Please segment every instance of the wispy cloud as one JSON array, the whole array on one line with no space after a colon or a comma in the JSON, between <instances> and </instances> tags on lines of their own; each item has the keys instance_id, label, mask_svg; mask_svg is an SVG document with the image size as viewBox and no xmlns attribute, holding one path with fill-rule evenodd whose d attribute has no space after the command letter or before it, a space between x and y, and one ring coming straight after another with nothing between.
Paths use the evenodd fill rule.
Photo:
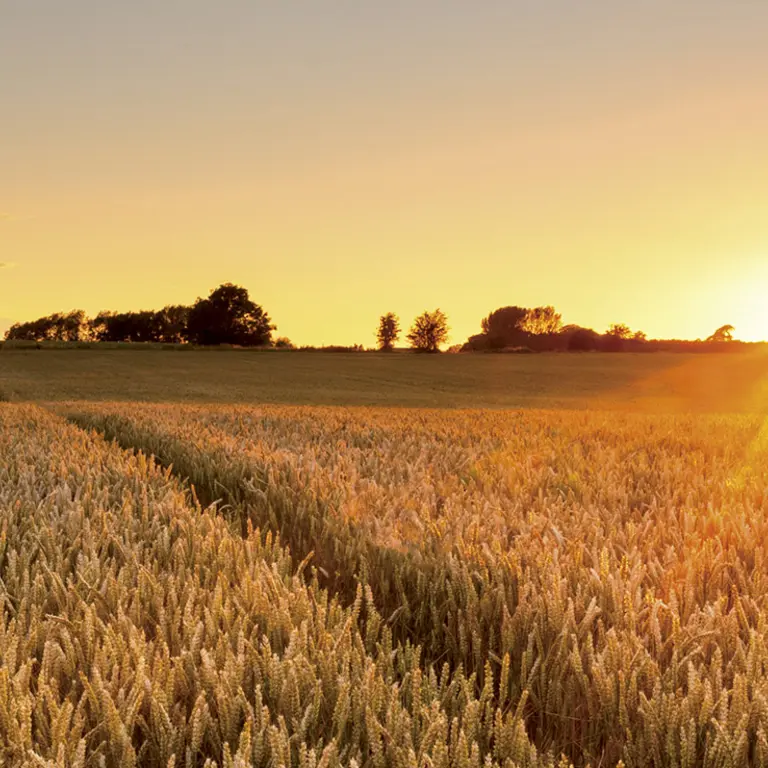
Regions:
<instances>
[{"instance_id":1,"label":"wispy cloud","mask_svg":"<svg viewBox=\"0 0 768 768\"><path fill-rule=\"evenodd\" d=\"M24 223L36 220L37 217L33 215L12 213L7 211L0 210L0 225L5 224L11 224Z\"/></svg>"},{"instance_id":2,"label":"wispy cloud","mask_svg":"<svg viewBox=\"0 0 768 768\"><path fill-rule=\"evenodd\" d=\"M0 262L0 269L10 269L16 266L14 262Z\"/></svg>"}]
</instances>

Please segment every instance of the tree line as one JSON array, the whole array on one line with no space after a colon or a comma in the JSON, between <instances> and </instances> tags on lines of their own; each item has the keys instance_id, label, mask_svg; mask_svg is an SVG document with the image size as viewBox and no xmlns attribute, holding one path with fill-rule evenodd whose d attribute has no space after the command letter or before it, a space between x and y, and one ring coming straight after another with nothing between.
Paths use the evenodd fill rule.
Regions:
<instances>
[{"instance_id":1,"label":"tree line","mask_svg":"<svg viewBox=\"0 0 768 768\"><path fill-rule=\"evenodd\" d=\"M517 306L506 306L493 311L481 321L482 332L472 337L461 347L461 351L499 351L506 350L529 351L599 351L610 352L633 351L677 351L722 350L726 344L734 344L733 325L723 325L706 339L693 341L673 340L649 340L645 332L632 329L624 323L613 324L603 333L575 324L564 325L560 314L551 306L528 308Z\"/></svg>"},{"instance_id":2,"label":"tree line","mask_svg":"<svg viewBox=\"0 0 768 768\"><path fill-rule=\"evenodd\" d=\"M122 312L103 311L89 319L82 310L49 315L30 322L14 324L6 333L6 340L41 342L149 342L173 344L185 343L204 346L229 345L245 347L273 346L293 349L293 344L284 337L272 338L276 327L265 310L251 299L246 288L225 282L204 298L199 298L191 305L169 305L159 310ZM644 332L631 330L626 324L614 324L604 333L576 325L563 325L561 314L551 306L534 307L506 306L494 310L481 320L481 333L470 337L465 344L452 346L449 351L474 352L513 351L522 352L559 351L679 351L720 350L738 346L733 337L734 327L725 324L704 341L648 340ZM441 309L424 312L415 318L405 337L409 347L416 352L437 353L447 344L449 337L448 317ZM381 316L376 330L377 348L382 351L393 351L402 334L400 319L393 311ZM349 347L335 346L319 348L325 351L363 351L362 344Z\"/></svg>"},{"instance_id":3,"label":"tree line","mask_svg":"<svg viewBox=\"0 0 768 768\"><path fill-rule=\"evenodd\" d=\"M102 312L89 319L82 310L50 315L30 322L14 324L6 333L6 340L76 342L85 341L108 342L133 342L188 343L199 345L212 345L263 346L272 344L272 333L275 329L268 314L250 298L247 289L226 282L212 291L207 298L198 298L192 306L170 305L156 311Z\"/></svg>"},{"instance_id":4,"label":"tree line","mask_svg":"<svg viewBox=\"0 0 768 768\"><path fill-rule=\"evenodd\" d=\"M561 351L599 351L610 352L633 351L673 351L722 350L725 345L739 345L733 338L733 325L723 325L704 341L649 340L644 332L631 330L625 323L613 324L602 334L592 329L572 324L564 326L561 315L551 306L528 308L517 306L506 306L495 310L481 320L481 333L470 337L467 342L450 348L453 352L486 352L503 351L526 352ZM415 320L406 338L412 350L436 353L448 338L447 317L439 310L424 313ZM401 334L399 319L393 312L380 316L377 332L378 348L383 351L392 351Z\"/></svg>"}]
</instances>

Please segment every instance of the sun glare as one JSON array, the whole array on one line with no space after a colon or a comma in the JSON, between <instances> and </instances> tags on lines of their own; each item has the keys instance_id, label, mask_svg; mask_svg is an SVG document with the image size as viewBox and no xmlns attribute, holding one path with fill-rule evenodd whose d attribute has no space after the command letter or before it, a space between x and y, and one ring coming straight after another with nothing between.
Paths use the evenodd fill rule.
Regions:
<instances>
[{"instance_id":1,"label":"sun glare","mask_svg":"<svg viewBox=\"0 0 768 768\"><path fill-rule=\"evenodd\" d=\"M741 315L740 324L737 329L736 337L748 341L768 341L768 279L751 281L745 285L744 295L744 302L738 307Z\"/></svg>"},{"instance_id":2,"label":"sun glare","mask_svg":"<svg viewBox=\"0 0 768 768\"><path fill-rule=\"evenodd\" d=\"M768 259L758 259L755 254L741 258L749 263L746 268L734 269L732 274L727 275L721 274L718 279L712 279L707 288L709 304L706 299L700 305L701 318L706 316L713 327L728 323L734 327L733 338L747 342L755 342L768 341Z\"/></svg>"}]
</instances>

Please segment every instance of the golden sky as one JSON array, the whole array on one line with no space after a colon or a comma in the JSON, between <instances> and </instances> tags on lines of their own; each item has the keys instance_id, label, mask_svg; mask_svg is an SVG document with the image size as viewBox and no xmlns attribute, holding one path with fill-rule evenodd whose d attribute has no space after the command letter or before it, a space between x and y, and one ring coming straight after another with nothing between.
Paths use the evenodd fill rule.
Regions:
<instances>
[{"instance_id":1,"label":"golden sky","mask_svg":"<svg viewBox=\"0 0 768 768\"><path fill-rule=\"evenodd\" d=\"M768 338L768 7L763 0L598 1L452 0L286 2L55 0L0 1L0 325L60 310L139 309L192 301L225 280L242 283L295 343L372 343L378 315L392 309L408 324L417 313L440 306L448 315L455 343L478 331L481 318L497 306L555 304L567 321L602 329L621 321L654 337L703 337L728 322L742 339Z\"/></svg>"}]
</instances>

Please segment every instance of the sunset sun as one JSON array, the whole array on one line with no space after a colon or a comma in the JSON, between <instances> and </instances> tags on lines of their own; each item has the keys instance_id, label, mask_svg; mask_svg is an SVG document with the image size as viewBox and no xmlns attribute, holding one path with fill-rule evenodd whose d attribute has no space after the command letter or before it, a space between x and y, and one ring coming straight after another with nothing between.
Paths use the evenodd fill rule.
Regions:
<instances>
[{"instance_id":1,"label":"sunset sun","mask_svg":"<svg viewBox=\"0 0 768 768\"><path fill-rule=\"evenodd\" d=\"M729 322L735 326L735 337L749 342L768 341L768 258L766 262L746 269L744 274L734 278L732 283L727 282L721 285L721 290L729 296L730 309L722 309L719 313L731 312Z\"/></svg>"}]
</instances>

